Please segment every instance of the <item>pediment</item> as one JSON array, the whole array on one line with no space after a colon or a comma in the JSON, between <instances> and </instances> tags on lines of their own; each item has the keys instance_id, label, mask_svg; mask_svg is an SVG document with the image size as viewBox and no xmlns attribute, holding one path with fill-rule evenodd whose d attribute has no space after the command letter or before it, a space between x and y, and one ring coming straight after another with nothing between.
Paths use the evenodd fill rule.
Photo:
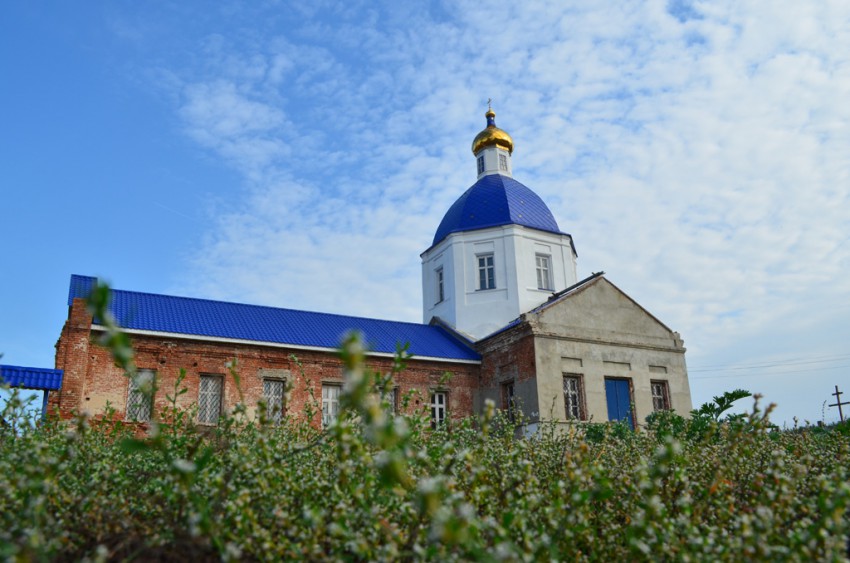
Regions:
<instances>
[{"instance_id":1,"label":"pediment","mask_svg":"<svg viewBox=\"0 0 850 563\"><path fill-rule=\"evenodd\" d=\"M600 276L540 307L528 314L529 320L535 320L540 333L566 337L654 346L682 345L679 336L607 279Z\"/></svg>"}]
</instances>

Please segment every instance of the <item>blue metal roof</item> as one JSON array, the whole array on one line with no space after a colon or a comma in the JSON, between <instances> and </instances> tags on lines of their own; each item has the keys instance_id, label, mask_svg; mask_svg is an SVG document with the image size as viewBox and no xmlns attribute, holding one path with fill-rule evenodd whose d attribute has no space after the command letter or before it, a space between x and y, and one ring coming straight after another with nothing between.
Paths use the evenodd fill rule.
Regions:
<instances>
[{"instance_id":1,"label":"blue metal roof","mask_svg":"<svg viewBox=\"0 0 850 563\"><path fill-rule=\"evenodd\" d=\"M40 368L15 366L9 365L0 365L0 381L8 384L13 387L22 387L30 389L36 389L57 390L61 388L63 374L63 370Z\"/></svg>"},{"instance_id":2,"label":"blue metal roof","mask_svg":"<svg viewBox=\"0 0 850 563\"><path fill-rule=\"evenodd\" d=\"M516 224L554 233L562 234L553 215L541 198L530 189L512 178L498 174L491 174L481 178L466 191L447 211L436 232L432 245L436 245L451 233L474 230L510 224Z\"/></svg>"},{"instance_id":3,"label":"blue metal roof","mask_svg":"<svg viewBox=\"0 0 850 563\"><path fill-rule=\"evenodd\" d=\"M337 348L345 334L353 330L362 332L369 349L374 352L395 353L397 343L410 343L409 352L414 355L452 360L480 360L480 355L441 327L419 324L217 301L136 292L113 289L110 310L122 328L150 331L324 348ZM96 278L73 275L70 282L69 305L75 297L85 298L96 282Z\"/></svg>"}]
</instances>

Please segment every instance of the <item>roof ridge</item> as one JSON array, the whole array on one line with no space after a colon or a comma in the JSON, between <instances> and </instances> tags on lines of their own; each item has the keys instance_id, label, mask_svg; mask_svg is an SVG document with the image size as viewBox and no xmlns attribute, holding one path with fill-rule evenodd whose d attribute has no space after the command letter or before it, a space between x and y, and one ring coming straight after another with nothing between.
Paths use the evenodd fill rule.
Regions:
<instances>
[{"instance_id":1,"label":"roof ridge","mask_svg":"<svg viewBox=\"0 0 850 563\"><path fill-rule=\"evenodd\" d=\"M552 294L547 300L548 301L540 306L540 307L555 300L568 293L595 279L604 275L605 273L604 271L600 271L591 274L591 275L560 291Z\"/></svg>"}]
</instances>

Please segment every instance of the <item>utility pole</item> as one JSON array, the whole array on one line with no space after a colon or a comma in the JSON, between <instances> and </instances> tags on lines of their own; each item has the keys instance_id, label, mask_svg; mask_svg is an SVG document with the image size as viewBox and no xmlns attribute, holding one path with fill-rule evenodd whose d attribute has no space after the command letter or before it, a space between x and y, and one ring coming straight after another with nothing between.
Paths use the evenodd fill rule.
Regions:
<instances>
[{"instance_id":1,"label":"utility pole","mask_svg":"<svg viewBox=\"0 0 850 563\"><path fill-rule=\"evenodd\" d=\"M843 393L839 390L837 384L835 387L835 392L830 395L836 396L836 403L828 405L829 407L833 407L837 406L838 407L840 419L842 423L845 421L842 408L843 405L850 405L850 401L841 402L840 397Z\"/></svg>"}]
</instances>

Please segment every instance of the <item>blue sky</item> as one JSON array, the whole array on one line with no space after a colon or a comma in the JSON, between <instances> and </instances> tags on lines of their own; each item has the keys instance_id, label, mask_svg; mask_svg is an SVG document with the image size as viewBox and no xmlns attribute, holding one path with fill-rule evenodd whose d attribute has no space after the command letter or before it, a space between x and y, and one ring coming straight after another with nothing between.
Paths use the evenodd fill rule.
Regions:
<instances>
[{"instance_id":1,"label":"blue sky","mask_svg":"<svg viewBox=\"0 0 850 563\"><path fill-rule=\"evenodd\" d=\"M743 387L779 404L776 419L836 420L836 409L823 409L836 383L850 393L850 23L847 2L471 2L219 2L12 2L0 4L0 125L0 182L4 212L0 228L0 351L3 363L52 368L55 343L64 320L70 274L98 275L119 288L412 321L421 319L420 259L446 209L476 179L470 141L483 126L487 98L492 98L498 124L515 138L514 177L538 192L576 243L580 278L603 269L608 278L685 338L695 406L728 389Z\"/></svg>"}]
</instances>

